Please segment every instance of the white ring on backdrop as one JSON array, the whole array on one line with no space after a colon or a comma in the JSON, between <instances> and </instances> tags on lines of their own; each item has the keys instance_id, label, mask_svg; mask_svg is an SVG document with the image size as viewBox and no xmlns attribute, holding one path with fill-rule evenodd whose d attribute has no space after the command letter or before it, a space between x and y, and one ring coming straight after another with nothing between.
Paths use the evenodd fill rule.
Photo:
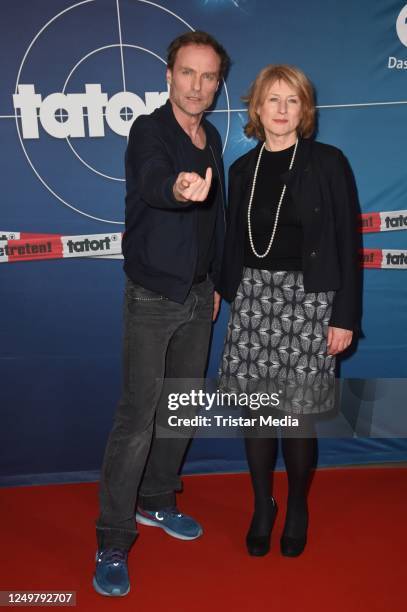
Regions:
<instances>
[{"instance_id":1,"label":"white ring on backdrop","mask_svg":"<svg viewBox=\"0 0 407 612\"><path fill-rule=\"evenodd\" d=\"M166 61L159 56L153 52L149 50L139 46L127 44L112 44L101 47L90 52L78 61L76 65L72 69L67 78L62 89L62 93L64 93L67 85L72 75L77 68L81 63L87 59L92 55L109 48L122 47L126 47L135 48L146 52L152 55L158 59L166 65ZM95 173L105 178L121 182L125 182L124 178L113 177L109 175L103 173L97 170L90 165L82 159L73 146L71 142L67 136L66 141L68 145L77 158L89 169Z\"/></svg>"},{"instance_id":2,"label":"white ring on backdrop","mask_svg":"<svg viewBox=\"0 0 407 612\"><path fill-rule=\"evenodd\" d=\"M17 113L15 119L18 137L24 154L31 168L38 179L49 192L58 200L63 204L78 213L89 218L102 222L123 225L123 221L116 221L100 218L80 210L65 200L52 189L41 176L31 160L29 155L24 145L19 126ZM37 40L50 24L69 11L80 6L97 1L95 0L82 0L82 1L68 7L63 10L50 19L39 31L32 40L25 52L18 71L16 80L15 93L18 94L18 87L22 70L28 55ZM180 21L192 31L196 30L178 15L166 8L156 3L149 0L137 0L136 1L153 6L163 11L168 13ZM225 81L222 78L227 104L227 126L224 145L222 151L224 154L228 139L230 127L230 112L229 97ZM112 180L121 180L114 177L108 177ZM121 43L114 46L126 46ZM120 17L118 14L119 28L120 26ZM116 5L118 10L118 0L117 0ZM89 168L87 164L81 160L85 165ZM121 38L121 31L119 33ZM124 68L122 65L124 75ZM94 170L98 175L98 172Z\"/></svg>"},{"instance_id":3,"label":"white ring on backdrop","mask_svg":"<svg viewBox=\"0 0 407 612\"><path fill-rule=\"evenodd\" d=\"M123 86L123 90L126 91L126 82L124 62L123 48L122 37L122 31L121 24L120 11L119 0L116 0L116 9L118 25L119 35L119 41L121 60L122 78Z\"/></svg>"}]
</instances>

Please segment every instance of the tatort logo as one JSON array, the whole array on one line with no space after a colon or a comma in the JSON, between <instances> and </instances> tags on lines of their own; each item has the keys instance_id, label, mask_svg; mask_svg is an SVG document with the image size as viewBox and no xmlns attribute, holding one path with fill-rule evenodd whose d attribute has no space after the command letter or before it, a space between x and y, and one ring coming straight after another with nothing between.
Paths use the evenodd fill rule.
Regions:
<instances>
[{"instance_id":1,"label":"tatort logo","mask_svg":"<svg viewBox=\"0 0 407 612\"><path fill-rule=\"evenodd\" d=\"M384 220L385 222L386 228L391 229L402 229L403 227L407 227L407 216L400 214L399 216L389 217L391 216L386 216Z\"/></svg>"},{"instance_id":2,"label":"tatort logo","mask_svg":"<svg viewBox=\"0 0 407 612\"><path fill-rule=\"evenodd\" d=\"M400 12L397 19L396 24L396 31L399 39L402 44L407 47L407 5L405 5ZM388 68L391 69L403 70L407 70L407 59L401 59L391 55L388 59Z\"/></svg>"},{"instance_id":3,"label":"tatort logo","mask_svg":"<svg viewBox=\"0 0 407 612\"><path fill-rule=\"evenodd\" d=\"M407 267L407 250L406 252L394 253L390 252L386 252L385 255L385 260L387 265L390 266Z\"/></svg>"},{"instance_id":4,"label":"tatort logo","mask_svg":"<svg viewBox=\"0 0 407 612\"><path fill-rule=\"evenodd\" d=\"M143 114L149 114L166 102L168 95L167 91L145 92L145 101L133 92L119 92L108 99L107 94L102 92L101 84L85 84L85 93L53 93L42 99L41 95L35 91L35 84L19 84L18 93L13 95L14 107L20 118L23 139L39 139L39 122L48 134L56 138L67 138L101 137L105 136L105 120L112 131L121 136L127 136L134 119ZM85 125L86 118L87 130Z\"/></svg>"},{"instance_id":5,"label":"tatort logo","mask_svg":"<svg viewBox=\"0 0 407 612\"><path fill-rule=\"evenodd\" d=\"M69 254L76 253L80 253L94 251L107 251L111 250L111 240L116 241L117 237L113 234L111 237L107 236L101 239L88 240L88 238L81 240L75 240L69 239L66 243L68 250Z\"/></svg>"}]
</instances>

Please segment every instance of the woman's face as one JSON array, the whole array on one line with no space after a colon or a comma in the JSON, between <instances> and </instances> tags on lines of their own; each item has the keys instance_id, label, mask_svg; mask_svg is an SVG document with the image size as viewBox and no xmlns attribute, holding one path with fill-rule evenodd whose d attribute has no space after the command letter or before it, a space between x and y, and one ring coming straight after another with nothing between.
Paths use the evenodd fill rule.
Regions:
<instances>
[{"instance_id":1,"label":"woman's face","mask_svg":"<svg viewBox=\"0 0 407 612\"><path fill-rule=\"evenodd\" d=\"M267 137L285 137L289 139L291 135L294 143L297 134L297 130L302 118L302 104L297 92L283 80L273 82L266 91L266 95L262 104L258 105L257 112Z\"/></svg>"}]
</instances>

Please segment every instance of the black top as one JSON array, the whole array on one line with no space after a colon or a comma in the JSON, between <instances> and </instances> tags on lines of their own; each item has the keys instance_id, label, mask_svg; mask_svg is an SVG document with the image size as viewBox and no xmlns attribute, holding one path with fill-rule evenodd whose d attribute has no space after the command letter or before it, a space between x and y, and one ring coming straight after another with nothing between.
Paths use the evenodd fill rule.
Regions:
<instances>
[{"instance_id":1,"label":"black top","mask_svg":"<svg viewBox=\"0 0 407 612\"><path fill-rule=\"evenodd\" d=\"M251 212L251 225L254 247L258 253L263 254L268 246L274 226L275 217L278 205L284 185L280 177L289 167L294 149L294 145L289 148L281 151L273 152L264 149L262 155L258 172ZM268 255L261 259L254 254L250 244L247 226L245 242L244 265L252 268L272 270L302 270L302 248L303 236L301 222L297 208L287 189L286 190L281 207L274 240Z\"/></svg>"},{"instance_id":2,"label":"black top","mask_svg":"<svg viewBox=\"0 0 407 612\"><path fill-rule=\"evenodd\" d=\"M219 188L219 183L212 154L207 143L203 150L196 147L191 142L190 149L190 155L191 163L187 170L191 172L196 172L204 179L208 167L212 167L212 180L207 199L203 202L197 203L197 230L198 254L194 281L197 280L210 272L210 265L214 255L214 230L216 222L216 208L215 204L217 191Z\"/></svg>"},{"instance_id":3,"label":"black top","mask_svg":"<svg viewBox=\"0 0 407 612\"><path fill-rule=\"evenodd\" d=\"M354 178L348 161L340 150L332 146L300 138L293 169L284 173L281 177L298 209L303 231L302 256L304 288L307 293L335 290L335 296L329 325L350 330L360 328L361 306L361 279L358 255L358 250L361 246L361 235L358 231L360 210ZM257 158L262 142L256 147L235 161L229 170L228 224L224 247L220 281L216 288L221 295L230 302L234 299L242 278L244 263L244 252L248 199Z\"/></svg>"},{"instance_id":4,"label":"black top","mask_svg":"<svg viewBox=\"0 0 407 612\"><path fill-rule=\"evenodd\" d=\"M189 202L183 203L176 200L173 193L173 186L179 173L191 168L191 140L178 123L174 115L170 101L149 115L138 116L131 127L126 155L126 200L125 233L123 239L124 270L131 281L179 303L184 302L194 281L198 258L197 218L200 204ZM211 278L216 285L219 280L224 231L224 215L222 145L219 134L212 124L203 117L202 124L206 134L209 153L214 156L213 164L219 187L216 191L213 204L216 216L213 256L210 262Z\"/></svg>"}]
</instances>

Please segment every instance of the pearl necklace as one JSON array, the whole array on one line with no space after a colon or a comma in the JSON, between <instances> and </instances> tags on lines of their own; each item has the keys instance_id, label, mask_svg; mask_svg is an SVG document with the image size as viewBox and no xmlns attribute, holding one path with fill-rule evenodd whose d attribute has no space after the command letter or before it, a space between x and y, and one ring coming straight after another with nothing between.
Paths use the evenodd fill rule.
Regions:
<instances>
[{"instance_id":1,"label":"pearl necklace","mask_svg":"<svg viewBox=\"0 0 407 612\"><path fill-rule=\"evenodd\" d=\"M263 254L259 254L256 250L254 245L251 227L251 211L255 189L258 171L263 151L266 145L265 141L260 150L255 169L253 181L249 203L247 217L249 241L254 255L259 258L265 258L269 253L274 240L281 206L286 190L286 185L284 184L283 188L277 208L274 224L270 240L267 249ZM298 142L297 138L294 148L289 168L290 171L294 164Z\"/></svg>"}]
</instances>

